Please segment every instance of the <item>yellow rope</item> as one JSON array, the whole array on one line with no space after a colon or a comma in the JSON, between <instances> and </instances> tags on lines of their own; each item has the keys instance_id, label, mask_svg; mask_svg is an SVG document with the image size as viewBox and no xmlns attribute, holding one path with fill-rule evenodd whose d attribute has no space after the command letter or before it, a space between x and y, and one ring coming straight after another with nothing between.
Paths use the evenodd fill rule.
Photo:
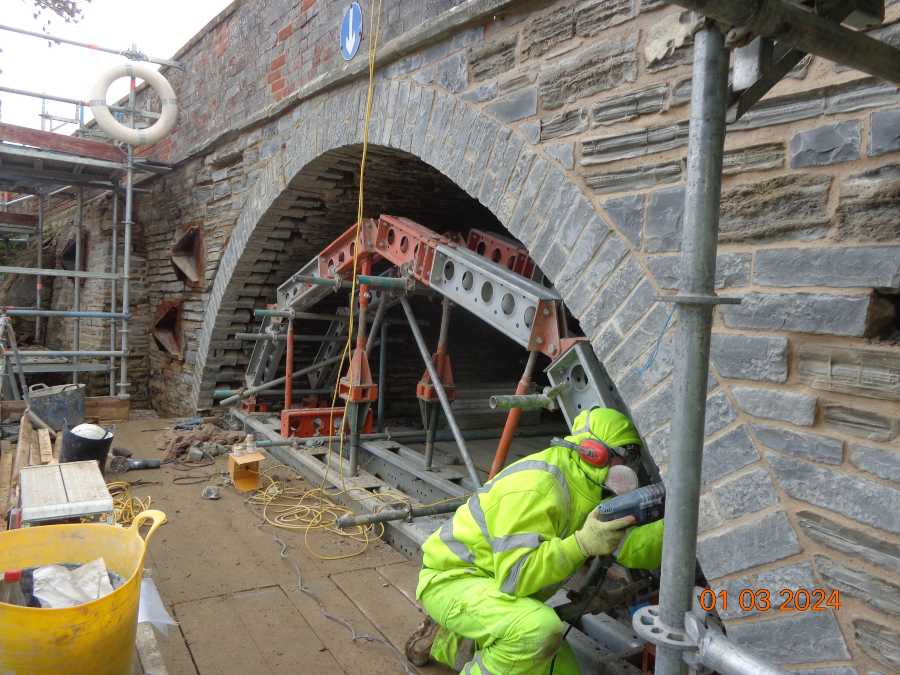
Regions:
<instances>
[{"instance_id":1,"label":"yellow rope","mask_svg":"<svg viewBox=\"0 0 900 675\"><path fill-rule=\"evenodd\" d=\"M150 495L143 499L132 496L130 490L131 484L125 481L115 481L106 484L113 499L114 517L116 525L130 526L135 516L141 512L150 508L152 500Z\"/></svg>"}]
</instances>

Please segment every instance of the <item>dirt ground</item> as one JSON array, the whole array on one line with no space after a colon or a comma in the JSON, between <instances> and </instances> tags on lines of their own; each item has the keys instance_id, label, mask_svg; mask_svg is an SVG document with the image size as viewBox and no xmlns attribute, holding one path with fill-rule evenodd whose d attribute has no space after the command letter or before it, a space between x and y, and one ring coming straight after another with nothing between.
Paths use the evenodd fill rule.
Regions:
<instances>
[{"instance_id":1,"label":"dirt ground","mask_svg":"<svg viewBox=\"0 0 900 675\"><path fill-rule=\"evenodd\" d=\"M380 674L414 672L436 675L451 672L435 665L415 671L401 656L404 642L423 618L413 599L418 567L381 541L373 541L361 555L341 560L322 560L309 550L325 556L351 551L357 544L332 535L312 533L305 544L303 531L288 531L267 526L233 487L222 488L218 502L200 498L204 484L218 484L221 473L228 471L225 457L218 458L215 466L182 472L167 464L162 469L124 473L125 480L150 482L132 490L135 496L152 498L152 507L166 512L169 521L151 540L146 566L177 625L157 639L169 674L231 675L302 673L365 673ZM114 445L131 449L136 457L162 457L157 447L158 436L174 423L170 420L146 419L119 424ZM185 485L185 476L199 476L197 483ZM306 593L301 591L295 564L299 568ZM298 487L304 484L297 476L290 483ZM281 476L292 476L288 469L280 469Z\"/></svg>"}]
</instances>

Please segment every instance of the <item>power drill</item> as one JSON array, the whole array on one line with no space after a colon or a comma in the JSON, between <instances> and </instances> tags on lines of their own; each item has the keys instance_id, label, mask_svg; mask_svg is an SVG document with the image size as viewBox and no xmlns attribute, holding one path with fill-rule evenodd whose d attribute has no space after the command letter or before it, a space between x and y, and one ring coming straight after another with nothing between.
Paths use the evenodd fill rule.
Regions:
<instances>
[{"instance_id":1,"label":"power drill","mask_svg":"<svg viewBox=\"0 0 900 675\"><path fill-rule=\"evenodd\" d=\"M597 509L598 518L602 521L610 521L629 516L634 516L636 525L640 525L658 520L663 518L665 503L665 486L660 482L635 489L625 494L611 498L601 503Z\"/></svg>"}]
</instances>

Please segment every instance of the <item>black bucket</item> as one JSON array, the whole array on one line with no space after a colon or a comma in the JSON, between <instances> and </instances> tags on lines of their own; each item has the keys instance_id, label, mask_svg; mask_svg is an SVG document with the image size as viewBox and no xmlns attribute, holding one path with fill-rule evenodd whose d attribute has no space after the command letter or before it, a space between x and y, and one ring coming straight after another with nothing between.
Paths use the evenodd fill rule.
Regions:
<instances>
[{"instance_id":1,"label":"black bucket","mask_svg":"<svg viewBox=\"0 0 900 675\"><path fill-rule=\"evenodd\" d=\"M74 433L72 429L67 429L64 433L59 459L60 463L92 460L97 460L101 472L105 472L106 462L110 447L113 440L113 435L111 431L104 429L105 435L101 438L90 438ZM75 429L85 425L78 425Z\"/></svg>"}]
</instances>

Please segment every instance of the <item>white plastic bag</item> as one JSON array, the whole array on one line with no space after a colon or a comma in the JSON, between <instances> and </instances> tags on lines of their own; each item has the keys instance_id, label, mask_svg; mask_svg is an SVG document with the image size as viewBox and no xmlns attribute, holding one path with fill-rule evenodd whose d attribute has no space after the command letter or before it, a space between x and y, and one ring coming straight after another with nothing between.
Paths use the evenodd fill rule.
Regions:
<instances>
[{"instance_id":1,"label":"white plastic bag","mask_svg":"<svg viewBox=\"0 0 900 675\"><path fill-rule=\"evenodd\" d=\"M168 613L152 578L144 577L141 582L141 587L138 617L138 623L151 623L163 636L167 635L168 625L178 625Z\"/></svg>"},{"instance_id":2,"label":"white plastic bag","mask_svg":"<svg viewBox=\"0 0 900 675\"><path fill-rule=\"evenodd\" d=\"M66 608L86 603L105 596L113 591L104 559L99 558L74 569L70 569L61 565L50 565L37 568L33 572L34 582L33 594L44 608Z\"/></svg>"}]
</instances>

